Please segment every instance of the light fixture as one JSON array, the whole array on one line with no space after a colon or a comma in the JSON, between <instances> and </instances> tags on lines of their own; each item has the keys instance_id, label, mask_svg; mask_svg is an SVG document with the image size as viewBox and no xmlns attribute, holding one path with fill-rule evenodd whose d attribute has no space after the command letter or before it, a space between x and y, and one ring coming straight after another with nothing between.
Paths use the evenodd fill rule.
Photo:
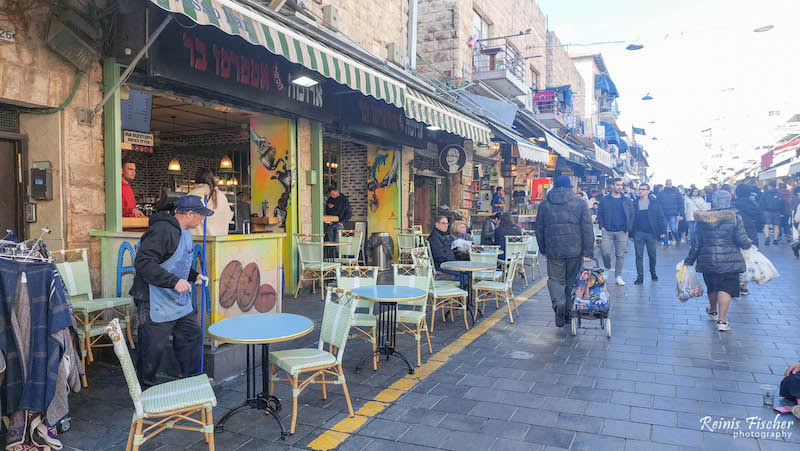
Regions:
<instances>
[{"instance_id":1,"label":"light fixture","mask_svg":"<svg viewBox=\"0 0 800 451\"><path fill-rule=\"evenodd\" d=\"M179 172L181 171L181 167L179 161L175 158L174 158L169 162L168 167L168 171L173 172Z\"/></svg>"},{"instance_id":2,"label":"light fixture","mask_svg":"<svg viewBox=\"0 0 800 451\"><path fill-rule=\"evenodd\" d=\"M772 30L774 27L774 25L766 25L754 29L753 31L757 33L760 33Z\"/></svg>"},{"instance_id":3,"label":"light fixture","mask_svg":"<svg viewBox=\"0 0 800 451\"><path fill-rule=\"evenodd\" d=\"M545 142L546 140L546 138L542 136L541 136L537 138L537 141L541 142Z\"/></svg>"},{"instance_id":4,"label":"light fixture","mask_svg":"<svg viewBox=\"0 0 800 451\"><path fill-rule=\"evenodd\" d=\"M330 168L331 167L331 163L330 162L326 162L326 167Z\"/></svg>"},{"instance_id":5,"label":"light fixture","mask_svg":"<svg viewBox=\"0 0 800 451\"><path fill-rule=\"evenodd\" d=\"M127 85L122 85L119 90L121 100L128 100L130 96L131 88Z\"/></svg>"},{"instance_id":6,"label":"light fixture","mask_svg":"<svg viewBox=\"0 0 800 451\"><path fill-rule=\"evenodd\" d=\"M319 82L309 77L304 75L300 75L292 79L291 83L308 88L317 85Z\"/></svg>"},{"instance_id":7,"label":"light fixture","mask_svg":"<svg viewBox=\"0 0 800 451\"><path fill-rule=\"evenodd\" d=\"M653 100L653 97L649 94L651 93L647 93L646 95L642 97L642 100L649 101L649 100Z\"/></svg>"},{"instance_id":8,"label":"light fixture","mask_svg":"<svg viewBox=\"0 0 800 451\"><path fill-rule=\"evenodd\" d=\"M238 186L238 179L234 176L232 180L232 185L237 186Z\"/></svg>"},{"instance_id":9,"label":"light fixture","mask_svg":"<svg viewBox=\"0 0 800 451\"><path fill-rule=\"evenodd\" d=\"M643 48L644 46L640 44L639 44L631 43L633 44L629 44L626 48L626 50L633 51L639 50Z\"/></svg>"},{"instance_id":10,"label":"light fixture","mask_svg":"<svg viewBox=\"0 0 800 451\"><path fill-rule=\"evenodd\" d=\"M231 159L226 155L221 159L219 167L221 169L232 169L233 165Z\"/></svg>"},{"instance_id":11,"label":"light fixture","mask_svg":"<svg viewBox=\"0 0 800 451\"><path fill-rule=\"evenodd\" d=\"M441 130L441 128L437 126L433 125L429 125L427 128L428 130L433 131L437 131Z\"/></svg>"}]
</instances>

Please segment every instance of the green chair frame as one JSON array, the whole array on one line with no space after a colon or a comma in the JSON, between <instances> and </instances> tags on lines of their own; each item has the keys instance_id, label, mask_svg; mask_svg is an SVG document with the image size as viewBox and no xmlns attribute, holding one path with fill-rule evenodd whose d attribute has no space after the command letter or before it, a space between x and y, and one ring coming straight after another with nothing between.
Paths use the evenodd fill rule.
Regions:
<instances>
[{"instance_id":1,"label":"green chair frame","mask_svg":"<svg viewBox=\"0 0 800 451\"><path fill-rule=\"evenodd\" d=\"M512 288L516 274L517 268L521 263L522 259L513 259L508 264L505 274L505 280L501 282L495 281L482 281L477 283L474 287L476 304L481 302L481 314L484 310L486 301L494 298L496 306L499 310L499 302L501 298L506 302L510 323L514 322L512 311L512 306L518 317L519 315ZM477 307L474 313L477 316Z\"/></svg>"},{"instance_id":2,"label":"green chair frame","mask_svg":"<svg viewBox=\"0 0 800 451\"><path fill-rule=\"evenodd\" d=\"M426 292L426 297L414 302L404 303L403 306L409 306L410 309L398 309L396 318L397 324L403 328L398 328L397 332L406 334L414 337L416 341L417 355L417 366L421 366L421 333L425 332L429 353L432 354L432 348L426 319L428 302L427 297L431 285L432 275L432 270L430 266L393 264L394 285L408 287L417 288ZM409 328L409 324L414 326Z\"/></svg>"},{"instance_id":3,"label":"green chair frame","mask_svg":"<svg viewBox=\"0 0 800 451\"><path fill-rule=\"evenodd\" d=\"M377 324L377 319L374 313L374 304L371 300L357 299L355 303L356 312L353 318L351 328L355 332L348 337L351 339L360 339L371 343L374 352L377 350L376 330ZM355 288L373 286L377 285L377 278L380 271L380 267L374 266L341 266L336 269L336 280L337 288L349 291ZM373 369L377 370L379 358L378 354L373 355Z\"/></svg>"},{"instance_id":4,"label":"green chair frame","mask_svg":"<svg viewBox=\"0 0 800 451\"><path fill-rule=\"evenodd\" d=\"M295 293L295 299L297 298L303 282L308 281L312 281L312 293L316 293L316 282L320 281L320 289L321 299L324 299L325 293L325 281L334 279L336 269L341 263L329 262L324 261L324 235L320 234L294 234L300 262L300 272Z\"/></svg>"}]
</instances>

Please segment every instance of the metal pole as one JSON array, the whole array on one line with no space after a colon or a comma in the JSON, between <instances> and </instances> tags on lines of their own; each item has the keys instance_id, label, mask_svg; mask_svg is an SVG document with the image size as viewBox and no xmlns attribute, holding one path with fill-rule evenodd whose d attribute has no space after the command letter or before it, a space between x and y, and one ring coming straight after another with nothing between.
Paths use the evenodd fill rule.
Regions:
<instances>
[{"instance_id":1,"label":"metal pole","mask_svg":"<svg viewBox=\"0 0 800 451\"><path fill-rule=\"evenodd\" d=\"M164 20L148 39L143 48L139 51L115 84L105 95L101 101L94 109L89 118L90 123L97 114L120 87L124 83L135 68L138 63L168 24L173 18L173 14L168 14Z\"/></svg>"},{"instance_id":2,"label":"metal pole","mask_svg":"<svg viewBox=\"0 0 800 451\"><path fill-rule=\"evenodd\" d=\"M409 0L408 23L408 41L407 45L408 49L408 67L413 71L416 67L416 57L418 21L418 0Z\"/></svg>"},{"instance_id":3,"label":"metal pole","mask_svg":"<svg viewBox=\"0 0 800 451\"><path fill-rule=\"evenodd\" d=\"M201 373L204 373L204 340L206 331L204 326L205 322L206 306L206 291L207 283L205 279L204 279L201 286L201 310L200 314L201 318L201 333L202 331L201 340ZM206 256L207 230L207 220L208 216L205 216L203 222L204 227L203 234L202 259L202 265L201 269L203 277L207 277ZM206 209L208 204L207 198L204 195ZM212 187L210 188L214 189L216 188Z\"/></svg>"}]
</instances>

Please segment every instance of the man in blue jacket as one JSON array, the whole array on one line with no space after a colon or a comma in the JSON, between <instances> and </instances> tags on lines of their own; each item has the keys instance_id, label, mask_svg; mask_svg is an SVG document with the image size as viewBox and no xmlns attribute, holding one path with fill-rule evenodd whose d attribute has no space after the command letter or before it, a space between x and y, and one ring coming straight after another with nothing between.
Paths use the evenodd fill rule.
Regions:
<instances>
[{"instance_id":1,"label":"man in blue jacket","mask_svg":"<svg viewBox=\"0 0 800 451\"><path fill-rule=\"evenodd\" d=\"M632 230L634 216L633 201L623 194L623 181L619 178L614 178L612 182L612 191L600 200L597 219L602 232L601 250L605 268L611 269L611 251L613 246L615 253L615 273L617 285L625 285L622 275L624 264L624 256L627 244L628 234Z\"/></svg>"},{"instance_id":2,"label":"man in blue jacket","mask_svg":"<svg viewBox=\"0 0 800 451\"><path fill-rule=\"evenodd\" d=\"M665 183L665 188L657 196L666 218L667 228L667 232L664 237L664 247L669 247L669 233L671 230L676 242L676 247L680 247L680 234L678 228L679 221L683 219L684 211L684 200L683 196L677 188L673 186L671 179L667 179Z\"/></svg>"}]
</instances>

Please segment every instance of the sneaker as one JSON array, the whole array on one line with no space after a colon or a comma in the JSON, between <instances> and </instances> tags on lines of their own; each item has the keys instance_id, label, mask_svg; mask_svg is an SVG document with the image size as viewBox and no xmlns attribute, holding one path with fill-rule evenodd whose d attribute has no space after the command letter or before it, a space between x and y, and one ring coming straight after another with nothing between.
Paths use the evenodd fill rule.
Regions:
<instances>
[{"instance_id":1,"label":"sneaker","mask_svg":"<svg viewBox=\"0 0 800 451\"><path fill-rule=\"evenodd\" d=\"M729 331L730 329L729 322L717 321L717 327L718 331Z\"/></svg>"},{"instance_id":2,"label":"sneaker","mask_svg":"<svg viewBox=\"0 0 800 451\"><path fill-rule=\"evenodd\" d=\"M768 246L770 245L770 241L767 237L767 239L765 239L764 246Z\"/></svg>"},{"instance_id":3,"label":"sneaker","mask_svg":"<svg viewBox=\"0 0 800 451\"><path fill-rule=\"evenodd\" d=\"M643 276L638 276L634 283L635 285L639 285L643 284Z\"/></svg>"},{"instance_id":4,"label":"sneaker","mask_svg":"<svg viewBox=\"0 0 800 451\"><path fill-rule=\"evenodd\" d=\"M800 258L800 243L794 243L796 244L792 245L792 250L796 258Z\"/></svg>"},{"instance_id":5,"label":"sneaker","mask_svg":"<svg viewBox=\"0 0 800 451\"><path fill-rule=\"evenodd\" d=\"M717 320L718 318L718 312L712 312L710 311L710 307L706 307L705 311L711 320Z\"/></svg>"},{"instance_id":6,"label":"sneaker","mask_svg":"<svg viewBox=\"0 0 800 451\"><path fill-rule=\"evenodd\" d=\"M779 244L779 240L775 239L777 240L773 240L773 245L777 245Z\"/></svg>"},{"instance_id":7,"label":"sneaker","mask_svg":"<svg viewBox=\"0 0 800 451\"><path fill-rule=\"evenodd\" d=\"M658 281L659 279L656 273L651 273L651 280L654 281Z\"/></svg>"},{"instance_id":8,"label":"sneaker","mask_svg":"<svg viewBox=\"0 0 800 451\"><path fill-rule=\"evenodd\" d=\"M616 279L616 284L620 286L624 286L625 284L625 283L622 278L623 277L617 276Z\"/></svg>"},{"instance_id":9,"label":"sneaker","mask_svg":"<svg viewBox=\"0 0 800 451\"><path fill-rule=\"evenodd\" d=\"M566 308L564 304L560 304L556 306L555 313L555 323L558 328L565 326L566 312Z\"/></svg>"}]
</instances>

